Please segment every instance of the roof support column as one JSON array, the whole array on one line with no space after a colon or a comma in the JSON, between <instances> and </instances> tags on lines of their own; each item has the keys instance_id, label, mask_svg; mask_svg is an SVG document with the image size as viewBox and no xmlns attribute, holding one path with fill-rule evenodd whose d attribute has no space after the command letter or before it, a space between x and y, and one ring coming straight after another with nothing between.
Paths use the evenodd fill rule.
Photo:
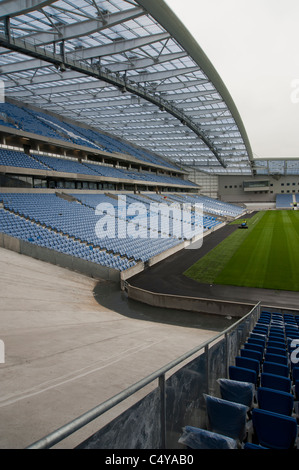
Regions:
<instances>
[{"instance_id":1,"label":"roof support column","mask_svg":"<svg viewBox=\"0 0 299 470\"><path fill-rule=\"evenodd\" d=\"M10 24L10 17L8 16L7 15L4 19L4 26L5 36L6 36L8 41L12 40L11 39Z\"/></svg>"}]
</instances>

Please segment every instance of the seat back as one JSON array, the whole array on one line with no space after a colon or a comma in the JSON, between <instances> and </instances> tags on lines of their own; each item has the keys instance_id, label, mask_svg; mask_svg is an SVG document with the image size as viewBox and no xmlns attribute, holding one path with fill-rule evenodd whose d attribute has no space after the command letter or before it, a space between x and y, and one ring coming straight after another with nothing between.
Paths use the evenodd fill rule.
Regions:
<instances>
[{"instance_id":1,"label":"seat back","mask_svg":"<svg viewBox=\"0 0 299 470\"><path fill-rule=\"evenodd\" d=\"M236 356L235 360L236 366L254 370L257 373L259 373L260 366L260 362L258 360L246 357L238 356Z\"/></svg>"},{"instance_id":2,"label":"seat back","mask_svg":"<svg viewBox=\"0 0 299 470\"><path fill-rule=\"evenodd\" d=\"M253 383L247 382L243 382L229 379L225 378L221 378L217 380L220 387L220 393L222 399L236 403L242 404L250 408L252 407L255 388Z\"/></svg>"},{"instance_id":3,"label":"seat back","mask_svg":"<svg viewBox=\"0 0 299 470\"><path fill-rule=\"evenodd\" d=\"M269 373L277 375L280 375L284 377L288 377L289 375L289 370L288 366L281 364L274 363L272 362L264 361L263 366L263 372Z\"/></svg>"},{"instance_id":4,"label":"seat back","mask_svg":"<svg viewBox=\"0 0 299 470\"><path fill-rule=\"evenodd\" d=\"M237 441L233 439L223 435L219 434L203 429L190 426L186 426L183 430L183 432L178 441L179 443L188 447L192 449L238 449Z\"/></svg>"},{"instance_id":5,"label":"seat back","mask_svg":"<svg viewBox=\"0 0 299 470\"><path fill-rule=\"evenodd\" d=\"M257 360L261 363L263 356L261 352L249 349L241 349L240 352L241 357L245 357Z\"/></svg>"},{"instance_id":6,"label":"seat back","mask_svg":"<svg viewBox=\"0 0 299 470\"><path fill-rule=\"evenodd\" d=\"M262 353L263 355L264 350L264 346L259 344L249 343L244 343L244 347L245 349L249 349L256 350Z\"/></svg>"},{"instance_id":7,"label":"seat back","mask_svg":"<svg viewBox=\"0 0 299 470\"><path fill-rule=\"evenodd\" d=\"M229 377L231 380L235 380L245 382L249 382L255 384L257 383L257 375L256 371L240 367L234 366L229 366Z\"/></svg>"},{"instance_id":8,"label":"seat back","mask_svg":"<svg viewBox=\"0 0 299 470\"><path fill-rule=\"evenodd\" d=\"M281 449L285 450L292 449L297 435L297 423L295 418L256 408L252 412L252 421L254 430L259 444L271 449Z\"/></svg>"},{"instance_id":9,"label":"seat back","mask_svg":"<svg viewBox=\"0 0 299 470\"><path fill-rule=\"evenodd\" d=\"M265 361L275 363L282 364L287 366L288 364L288 359L286 355L284 356L277 354L275 354L269 353L267 349L265 356Z\"/></svg>"},{"instance_id":10,"label":"seat back","mask_svg":"<svg viewBox=\"0 0 299 470\"><path fill-rule=\"evenodd\" d=\"M246 433L246 427L248 406L246 406L209 395L204 395L205 399L208 419L208 430L238 440L242 442L244 440Z\"/></svg>"},{"instance_id":11,"label":"seat back","mask_svg":"<svg viewBox=\"0 0 299 470\"><path fill-rule=\"evenodd\" d=\"M259 387L257 390L257 396L259 408L281 414L290 416L292 414L294 403L294 396L290 393L285 392L263 387Z\"/></svg>"},{"instance_id":12,"label":"seat back","mask_svg":"<svg viewBox=\"0 0 299 470\"><path fill-rule=\"evenodd\" d=\"M262 372L261 375L261 384L259 384L263 387L270 388L283 391L290 393L291 387L291 382L290 378L280 376L273 374Z\"/></svg>"},{"instance_id":13,"label":"seat back","mask_svg":"<svg viewBox=\"0 0 299 470\"><path fill-rule=\"evenodd\" d=\"M270 347L274 347L286 350L286 348L285 341L276 341L275 339L273 340L269 339L267 343L267 348Z\"/></svg>"},{"instance_id":14,"label":"seat back","mask_svg":"<svg viewBox=\"0 0 299 470\"><path fill-rule=\"evenodd\" d=\"M274 354L279 355L283 355L281 356L287 357L287 353L285 348L281 348L271 346L268 345L266 349L266 353Z\"/></svg>"}]
</instances>

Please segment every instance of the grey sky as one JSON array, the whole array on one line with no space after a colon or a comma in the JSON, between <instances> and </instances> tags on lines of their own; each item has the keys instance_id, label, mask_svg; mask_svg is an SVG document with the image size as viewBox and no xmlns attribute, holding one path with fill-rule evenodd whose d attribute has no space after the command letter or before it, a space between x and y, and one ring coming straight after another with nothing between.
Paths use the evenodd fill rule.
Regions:
<instances>
[{"instance_id":1,"label":"grey sky","mask_svg":"<svg viewBox=\"0 0 299 470\"><path fill-rule=\"evenodd\" d=\"M299 0L167 0L165 1L185 25L207 55L220 75L234 99L242 118L250 140L254 156L261 157L299 157Z\"/></svg>"}]
</instances>

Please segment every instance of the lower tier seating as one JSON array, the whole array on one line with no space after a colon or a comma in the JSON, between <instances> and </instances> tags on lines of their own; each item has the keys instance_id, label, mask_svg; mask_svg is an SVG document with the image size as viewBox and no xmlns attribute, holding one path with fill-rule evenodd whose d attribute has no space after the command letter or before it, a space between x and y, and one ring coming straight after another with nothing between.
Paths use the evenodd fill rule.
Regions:
<instances>
[{"instance_id":1,"label":"lower tier seating","mask_svg":"<svg viewBox=\"0 0 299 470\"><path fill-rule=\"evenodd\" d=\"M189 448L202 449L273 449L287 450L298 448L298 429L299 415L298 411L299 395L299 357L297 357L297 350L299 343L299 315L262 311L259 319L241 348L240 353L235 359L235 363L229 366L229 378L218 378L220 397L205 395L205 399L208 425L206 429L186 425L178 442Z\"/></svg>"}]
</instances>

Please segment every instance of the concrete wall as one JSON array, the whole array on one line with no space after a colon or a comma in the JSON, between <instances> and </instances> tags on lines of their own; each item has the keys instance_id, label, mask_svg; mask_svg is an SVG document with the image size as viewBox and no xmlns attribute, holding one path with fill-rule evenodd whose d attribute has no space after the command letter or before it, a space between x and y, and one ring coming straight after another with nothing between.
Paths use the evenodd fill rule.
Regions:
<instances>
[{"instance_id":1,"label":"concrete wall","mask_svg":"<svg viewBox=\"0 0 299 470\"><path fill-rule=\"evenodd\" d=\"M238 302L233 302L202 298L189 297L174 295L157 293L138 288L127 283L126 290L129 298L155 307L174 309L193 312L229 316L240 318L247 314L251 310L254 305L245 303L241 304Z\"/></svg>"},{"instance_id":2,"label":"concrete wall","mask_svg":"<svg viewBox=\"0 0 299 470\"><path fill-rule=\"evenodd\" d=\"M111 280L118 283L120 279L120 274L118 270L104 266L66 254L57 252L57 251L35 245L29 242L12 237L0 232L0 246L2 247L33 258L75 271L93 278L100 279Z\"/></svg>"},{"instance_id":3,"label":"concrete wall","mask_svg":"<svg viewBox=\"0 0 299 470\"><path fill-rule=\"evenodd\" d=\"M256 177L244 176L219 176L219 196L221 200L225 201L238 203L243 202L276 202L276 194L292 194L299 193L299 176L293 175L295 176L279 176L275 177L263 176ZM244 181L269 181L269 192L262 192L257 189L256 191L244 191L243 186Z\"/></svg>"},{"instance_id":4,"label":"concrete wall","mask_svg":"<svg viewBox=\"0 0 299 470\"><path fill-rule=\"evenodd\" d=\"M207 422L206 408L204 394L220 396L219 385L216 379L228 376L228 366L233 363L239 349L258 318L259 310L257 306L247 318L225 333L215 337L206 345L199 346L194 354L190 355L189 359L172 366L167 374L160 369L160 376L165 373L165 384L164 390L158 386L151 392L89 438L80 444L78 448L85 449L182 449L182 445L178 443L183 427L187 425L206 428ZM163 436L165 429L165 443Z\"/></svg>"}]
</instances>

